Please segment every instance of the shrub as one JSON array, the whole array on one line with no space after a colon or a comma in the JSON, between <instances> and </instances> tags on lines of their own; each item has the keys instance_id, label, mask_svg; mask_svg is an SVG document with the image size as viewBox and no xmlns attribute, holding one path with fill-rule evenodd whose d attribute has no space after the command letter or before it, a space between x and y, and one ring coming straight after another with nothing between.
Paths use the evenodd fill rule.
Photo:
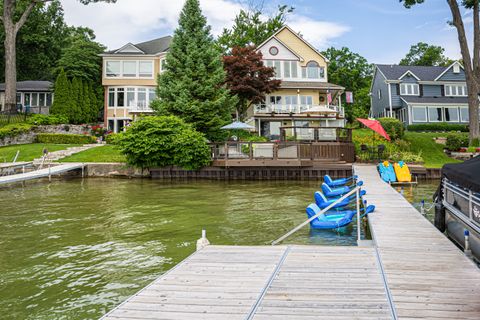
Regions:
<instances>
[{"instance_id":1,"label":"shrub","mask_svg":"<svg viewBox=\"0 0 480 320\"><path fill-rule=\"evenodd\" d=\"M60 115L52 115L34 114L28 118L27 122L34 125L48 125L65 124L69 123L68 119L66 116Z\"/></svg>"},{"instance_id":2,"label":"shrub","mask_svg":"<svg viewBox=\"0 0 480 320\"><path fill-rule=\"evenodd\" d=\"M105 140L107 144L110 144L115 145L116 143L116 139L118 139L120 134L112 133L105 135Z\"/></svg>"},{"instance_id":3,"label":"shrub","mask_svg":"<svg viewBox=\"0 0 480 320\"><path fill-rule=\"evenodd\" d=\"M409 125L407 128L408 131L418 132L429 131L437 132L438 131L442 132L449 131L453 131L468 132L468 128L467 125L458 124L440 123L429 123L427 124L421 124Z\"/></svg>"},{"instance_id":4,"label":"shrub","mask_svg":"<svg viewBox=\"0 0 480 320\"><path fill-rule=\"evenodd\" d=\"M33 126L31 124L23 123L16 123L14 124L10 124L0 128L0 138L2 139L6 137L13 137L30 131Z\"/></svg>"},{"instance_id":5,"label":"shrub","mask_svg":"<svg viewBox=\"0 0 480 320\"><path fill-rule=\"evenodd\" d=\"M194 130L190 124L186 124L183 120L175 116L150 116L134 122L126 131L114 139L121 151L126 157L128 164L138 167L145 168L152 167L179 166L187 170L196 170L211 163L210 149L204 135Z\"/></svg>"},{"instance_id":6,"label":"shrub","mask_svg":"<svg viewBox=\"0 0 480 320\"><path fill-rule=\"evenodd\" d=\"M460 149L461 147L465 147L468 146L468 136L465 134L455 133L451 133L447 135L446 148L451 151L456 151Z\"/></svg>"},{"instance_id":7,"label":"shrub","mask_svg":"<svg viewBox=\"0 0 480 320\"><path fill-rule=\"evenodd\" d=\"M400 120L393 118L379 118L378 120L382 126L388 134L392 140L400 139L403 138L404 134L404 128L403 124Z\"/></svg>"},{"instance_id":8,"label":"shrub","mask_svg":"<svg viewBox=\"0 0 480 320\"><path fill-rule=\"evenodd\" d=\"M86 135L66 134L44 133L39 133L36 138L38 143L42 143L63 144L88 144L96 142L96 138L92 136Z\"/></svg>"}]
</instances>

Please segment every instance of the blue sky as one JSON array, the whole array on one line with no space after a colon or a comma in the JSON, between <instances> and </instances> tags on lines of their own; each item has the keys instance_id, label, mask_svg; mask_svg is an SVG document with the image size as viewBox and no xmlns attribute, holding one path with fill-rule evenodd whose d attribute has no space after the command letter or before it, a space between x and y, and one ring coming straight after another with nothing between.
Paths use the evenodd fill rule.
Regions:
<instances>
[{"instance_id":1,"label":"blue sky","mask_svg":"<svg viewBox=\"0 0 480 320\"><path fill-rule=\"evenodd\" d=\"M407 10L396 0L272 0L265 2L267 12L272 12L278 4L289 4L296 8L287 23L318 48L322 50L330 46L340 47L345 46L364 56L372 63L397 63L408 51L411 45L421 41L441 46L446 49L446 55L454 59L460 58L456 30L446 24L451 18L451 13L445 0L428 0L423 4ZM80 5L77 0L62 0L67 22L71 24L88 26L95 30L99 41L105 44L111 49L119 47L128 42L139 42L170 34L176 29L178 16L184 1L180 0L120 0L115 4L94 4L87 6ZM230 27L237 12L247 6L248 0L200 0L202 9L212 27L212 31L216 36L225 27ZM466 13L464 17L467 30L471 28L471 16Z\"/></svg>"}]
</instances>

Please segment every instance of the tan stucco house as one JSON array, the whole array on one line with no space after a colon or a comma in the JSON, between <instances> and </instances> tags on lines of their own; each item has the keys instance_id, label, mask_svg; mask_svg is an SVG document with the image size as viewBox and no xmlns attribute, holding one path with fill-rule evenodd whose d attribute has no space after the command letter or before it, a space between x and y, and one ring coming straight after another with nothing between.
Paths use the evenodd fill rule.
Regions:
<instances>
[{"instance_id":1,"label":"tan stucco house","mask_svg":"<svg viewBox=\"0 0 480 320\"><path fill-rule=\"evenodd\" d=\"M134 120L137 115L142 114L149 114L154 113L149 104L156 98L157 75L162 72L165 64L165 57L170 45L172 37L167 36L149 41L136 44L129 43L119 49L106 52L102 54L103 60L103 65L102 84L105 90L104 117L105 125L110 130L117 132L121 131L128 122Z\"/></svg>"}]
</instances>

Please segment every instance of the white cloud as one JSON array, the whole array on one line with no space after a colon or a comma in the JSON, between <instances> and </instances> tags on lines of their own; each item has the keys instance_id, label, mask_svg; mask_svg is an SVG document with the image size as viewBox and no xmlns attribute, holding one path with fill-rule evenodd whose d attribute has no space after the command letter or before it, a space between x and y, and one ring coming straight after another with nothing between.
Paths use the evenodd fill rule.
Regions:
<instances>
[{"instance_id":1,"label":"white cloud","mask_svg":"<svg viewBox=\"0 0 480 320\"><path fill-rule=\"evenodd\" d=\"M116 4L96 3L86 6L82 5L76 0L61 0L65 11L65 18L68 24L78 26L83 25L91 28L95 31L98 41L106 45L111 49L120 47L128 42L139 42L166 35L172 34L177 25L178 18L184 1L178 0L118 0ZM299 32L314 45L320 48L327 46L331 40L342 35L350 29L345 26L331 22L319 21L300 15L293 14L290 18L288 23L295 31ZM214 35L220 34L223 28L231 26L237 13L242 9L242 5L234 0L200 0L202 9L210 24Z\"/></svg>"}]
</instances>

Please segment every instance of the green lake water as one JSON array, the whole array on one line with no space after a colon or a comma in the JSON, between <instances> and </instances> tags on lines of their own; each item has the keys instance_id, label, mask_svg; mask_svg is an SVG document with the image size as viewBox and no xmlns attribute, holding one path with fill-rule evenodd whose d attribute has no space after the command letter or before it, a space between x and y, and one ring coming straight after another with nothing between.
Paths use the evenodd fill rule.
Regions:
<instances>
[{"instance_id":1,"label":"green lake water","mask_svg":"<svg viewBox=\"0 0 480 320\"><path fill-rule=\"evenodd\" d=\"M425 216L433 225L435 210L432 198L437 189L439 185L439 180L428 180L424 181L419 181L418 185L404 186L405 187L397 186L393 187L407 199L420 213L423 199L425 203L424 208Z\"/></svg>"},{"instance_id":2,"label":"green lake water","mask_svg":"<svg viewBox=\"0 0 480 320\"><path fill-rule=\"evenodd\" d=\"M306 219L305 208L312 201L319 182L249 182L189 181L172 183L157 180L87 179L71 179L51 182L29 182L26 187L18 186L0 189L0 318L11 319L96 319L195 251L196 241L205 227L210 243L220 245L263 245L269 243ZM311 232L308 225L285 243L331 245L354 245L356 241L355 223L339 233L335 231Z\"/></svg>"}]
</instances>

